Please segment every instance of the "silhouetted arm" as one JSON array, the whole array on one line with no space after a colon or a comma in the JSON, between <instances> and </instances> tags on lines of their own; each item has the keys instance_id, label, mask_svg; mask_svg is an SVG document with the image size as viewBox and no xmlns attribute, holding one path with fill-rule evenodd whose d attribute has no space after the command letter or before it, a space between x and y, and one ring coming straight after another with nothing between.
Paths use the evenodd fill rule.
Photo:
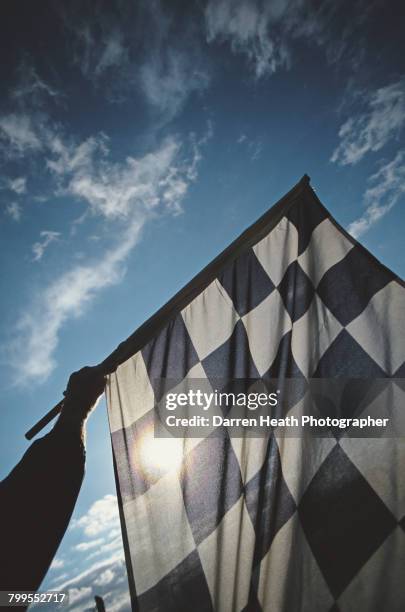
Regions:
<instances>
[{"instance_id":1,"label":"silhouetted arm","mask_svg":"<svg viewBox=\"0 0 405 612\"><path fill-rule=\"evenodd\" d=\"M84 474L85 452L81 436L77 433L65 433L61 430L53 430L47 435L33 443L18 464L0 485L0 506L1 510L0 539L0 560L1 590L37 590L46 574L67 527L79 493Z\"/></svg>"},{"instance_id":2,"label":"silhouetted arm","mask_svg":"<svg viewBox=\"0 0 405 612\"><path fill-rule=\"evenodd\" d=\"M68 525L79 493L84 474L85 452L83 439L85 419L104 387L104 377L94 372L92 368L85 368L70 378L61 415L51 432L31 445L21 460L0 485L0 590L38 590L47 572Z\"/></svg>"}]
</instances>

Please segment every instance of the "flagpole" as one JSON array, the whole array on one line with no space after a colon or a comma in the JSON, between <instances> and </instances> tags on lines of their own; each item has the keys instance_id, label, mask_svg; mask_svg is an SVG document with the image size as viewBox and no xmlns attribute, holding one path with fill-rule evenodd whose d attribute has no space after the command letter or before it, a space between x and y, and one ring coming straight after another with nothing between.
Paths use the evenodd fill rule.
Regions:
<instances>
[{"instance_id":1,"label":"flagpole","mask_svg":"<svg viewBox=\"0 0 405 612\"><path fill-rule=\"evenodd\" d=\"M63 400L62 400L57 404L46 414L30 429L25 433L25 439L30 440L40 431L52 420L60 413L63 404Z\"/></svg>"}]
</instances>

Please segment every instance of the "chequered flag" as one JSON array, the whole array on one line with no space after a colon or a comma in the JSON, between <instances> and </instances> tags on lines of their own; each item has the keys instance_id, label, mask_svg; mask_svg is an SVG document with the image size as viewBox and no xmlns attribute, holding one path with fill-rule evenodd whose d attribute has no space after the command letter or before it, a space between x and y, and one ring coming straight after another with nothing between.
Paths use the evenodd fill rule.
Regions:
<instances>
[{"instance_id":1,"label":"chequered flag","mask_svg":"<svg viewBox=\"0 0 405 612\"><path fill-rule=\"evenodd\" d=\"M359 439L347 437L287 437L277 432L264 438L232 437L223 425L203 437L166 440L153 438L154 411L162 393L157 379L206 379L208 386L217 379L356 378L405 378L405 284L351 238L325 210L305 178L118 349L119 368L108 379L108 409L133 609L142 612L264 611L269 612L393 612L405 610L405 443L402 438Z\"/></svg>"}]
</instances>

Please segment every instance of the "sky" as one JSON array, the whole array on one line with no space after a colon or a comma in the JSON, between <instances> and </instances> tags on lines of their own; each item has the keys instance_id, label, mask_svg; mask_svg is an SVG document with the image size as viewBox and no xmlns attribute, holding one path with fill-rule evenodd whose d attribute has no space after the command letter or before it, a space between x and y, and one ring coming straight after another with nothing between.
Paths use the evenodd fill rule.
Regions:
<instances>
[{"instance_id":1,"label":"sky","mask_svg":"<svg viewBox=\"0 0 405 612\"><path fill-rule=\"evenodd\" d=\"M0 11L1 41L0 157L1 309L0 344L1 378L0 477L6 476L28 446L23 433L60 399L70 372L102 361L113 349L307 173L318 196L337 220L389 268L404 278L405 188L405 43L400 2L271 0L123 1L2 1ZM88 424L86 476L69 529L42 587L70 591L70 610L91 607L94 592L104 596L107 610L128 610L128 593L120 532L105 402L101 402Z\"/></svg>"}]
</instances>

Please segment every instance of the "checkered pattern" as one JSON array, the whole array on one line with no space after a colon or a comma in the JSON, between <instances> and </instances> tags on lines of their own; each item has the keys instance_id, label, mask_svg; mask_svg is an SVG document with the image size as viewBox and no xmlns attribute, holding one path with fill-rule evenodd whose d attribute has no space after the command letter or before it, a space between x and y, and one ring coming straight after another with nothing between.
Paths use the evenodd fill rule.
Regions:
<instances>
[{"instance_id":1,"label":"checkered pattern","mask_svg":"<svg viewBox=\"0 0 405 612\"><path fill-rule=\"evenodd\" d=\"M117 369L109 378L108 406L114 453L139 611L199 611L338 612L391 612L405 610L405 477L400 473L405 461L405 445L401 439L299 438L288 438L276 433L266 438L231 438L223 427L201 439L153 440L153 411L162 394L155 378L207 378L207 384L218 378L264 378L398 377L404 374L405 322L405 289L399 280L340 230L308 188L311 197L296 201L265 237L248 248L145 346ZM151 460L148 444L167 458L158 464ZM291 410L299 410L299 396L292 398Z\"/></svg>"}]
</instances>

